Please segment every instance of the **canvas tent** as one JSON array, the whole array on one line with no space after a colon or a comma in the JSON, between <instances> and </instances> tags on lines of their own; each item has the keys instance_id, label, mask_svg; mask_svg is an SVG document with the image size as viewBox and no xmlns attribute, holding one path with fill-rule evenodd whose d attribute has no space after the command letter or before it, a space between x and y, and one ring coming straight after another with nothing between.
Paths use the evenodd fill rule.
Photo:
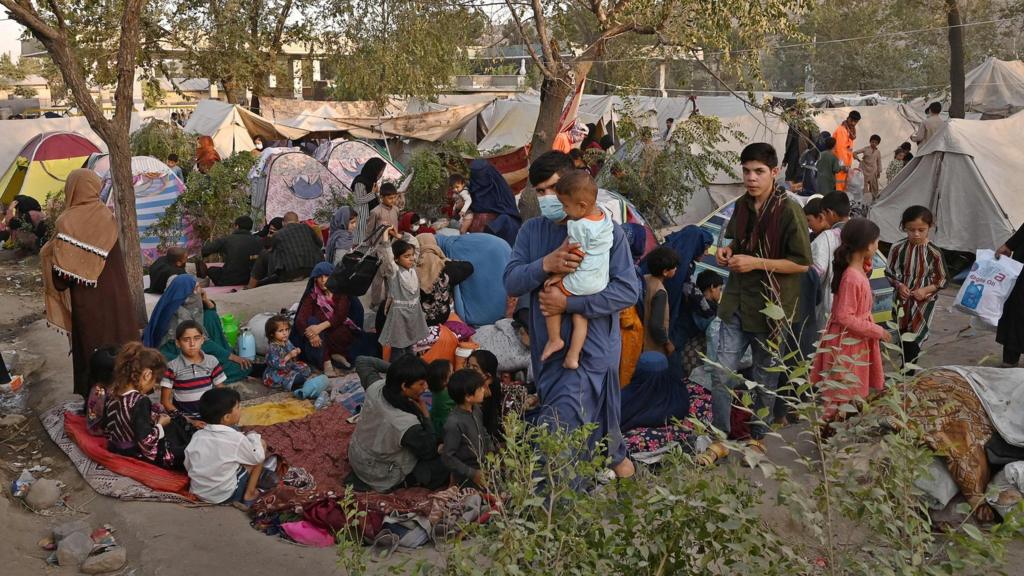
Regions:
<instances>
[{"instance_id":1,"label":"canvas tent","mask_svg":"<svg viewBox=\"0 0 1024 576\"><path fill-rule=\"evenodd\" d=\"M729 275L728 270L718 267L715 255L719 247L728 245L732 240L724 238L724 231L733 214L735 206L735 200L727 203L712 213L700 222L699 226L710 233L712 241L705 254L696 261L695 276L704 270L712 270L727 279ZM872 265L872 272L869 280L874 296L872 312L874 321L878 323L886 322L892 318L892 309L894 290L884 275L886 264L886 260L880 253L876 253ZM791 194L791 198L802 204L808 199Z\"/></svg>"},{"instance_id":2,"label":"canvas tent","mask_svg":"<svg viewBox=\"0 0 1024 576\"><path fill-rule=\"evenodd\" d=\"M359 173L366 161L373 157L378 157L384 160L386 164L383 180L398 182L403 178L404 172L399 166L392 162L375 147L365 142L356 140L336 139L322 145L317 151L316 158L322 163L347 187L351 187L352 182Z\"/></svg>"},{"instance_id":3,"label":"canvas tent","mask_svg":"<svg viewBox=\"0 0 1024 576\"><path fill-rule=\"evenodd\" d=\"M274 155L267 159L262 169L251 182L251 196L254 213L267 219L283 215L290 211L295 212L301 220L313 218L314 214L320 207L331 204L338 205L337 198L346 196L350 193L348 188L321 163L312 157L300 152L289 151Z\"/></svg>"},{"instance_id":4,"label":"canvas tent","mask_svg":"<svg viewBox=\"0 0 1024 576\"><path fill-rule=\"evenodd\" d=\"M136 204L136 210L141 249L144 262L147 266L158 257L159 238L149 234L149 229L163 217L168 207L172 205L185 190L185 185L171 170L167 165L155 158L147 156L134 156L131 163ZM116 212L116 200L110 175L109 157L106 153L90 157L89 165L103 180L101 199ZM183 246L188 241L183 232L175 243Z\"/></svg>"},{"instance_id":5,"label":"canvas tent","mask_svg":"<svg viewBox=\"0 0 1024 576\"><path fill-rule=\"evenodd\" d=\"M965 106L968 111L982 113L982 119L1003 118L1010 116L1024 109L1024 61L1005 61L990 57L966 75Z\"/></svg>"},{"instance_id":6,"label":"canvas tent","mask_svg":"<svg viewBox=\"0 0 1024 576\"><path fill-rule=\"evenodd\" d=\"M99 152L99 148L89 140L80 134L72 132L47 132L31 137L15 157L0 178L0 201L8 202L17 194L26 194L44 203L48 194L62 191L67 175L75 169L83 166L90 155Z\"/></svg>"},{"instance_id":7,"label":"canvas tent","mask_svg":"<svg viewBox=\"0 0 1024 576\"><path fill-rule=\"evenodd\" d=\"M945 128L923 145L913 159L882 192L882 197L871 209L871 218L879 224L883 240L893 242L905 236L900 228L901 213L910 205L927 206L935 216L935 227L929 239L940 248L971 252L981 248L993 248L1002 245L1024 221L1024 199L1021 194L1020 178L1024 170L1024 159L1019 142L1024 130L1024 111L1005 119L984 121L957 119L948 121Z\"/></svg>"},{"instance_id":8,"label":"canvas tent","mask_svg":"<svg viewBox=\"0 0 1024 576\"><path fill-rule=\"evenodd\" d=\"M293 117L280 121L280 125L305 131L308 133L320 133L339 132L343 131L330 119L335 116L335 110L325 104L317 108L310 111L304 111Z\"/></svg>"},{"instance_id":9,"label":"canvas tent","mask_svg":"<svg viewBox=\"0 0 1024 576\"><path fill-rule=\"evenodd\" d=\"M308 131L274 123L239 106L213 100L200 101L185 127L185 131L210 136L218 153L225 158L235 153L254 149L253 137L260 136L266 141L286 139L287 140L302 138Z\"/></svg>"}]
</instances>

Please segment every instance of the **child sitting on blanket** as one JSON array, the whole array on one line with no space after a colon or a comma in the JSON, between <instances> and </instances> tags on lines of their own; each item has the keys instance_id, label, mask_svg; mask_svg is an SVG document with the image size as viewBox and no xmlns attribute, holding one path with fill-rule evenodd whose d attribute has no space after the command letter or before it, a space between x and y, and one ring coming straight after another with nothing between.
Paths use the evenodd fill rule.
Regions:
<instances>
[{"instance_id":1,"label":"child sitting on blanket","mask_svg":"<svg viewBox=\"0 0 1024 576\"><path fill-rule=\"evenodd\" d=\"M269 388L291 391L296 388L300 388L311 375L311 368L304 362L297 359L302 351L289 341L291 327L288 318L282 315L276 315L268 319L265 325L265 332L268 343L268 347L266 355L266 365L263 384Z\"/></svg>"},{"instance_id":2,"label":"child sitting on blanket","mask_svg":"<svg viewBox=\"0 0 1024 576\"><path fill-rule=\"evenodd\" d=\"M427 370L427 384L432 396L432 401L430 411L430 417L438 437L442 437L445 423L455 404L447 390L447 386L452 374L452 364L449 360L440 359L429 363Z\"/></svg>"},{"instance_id":3,"label":"child sitting on blanket","mask_svg":"<svg viewBox=\"0 0 1024 576\"><path fill-rule=\"evenodd\" d=\"M613 224L611 218L601 210L597 203L597 187L592 177L586 171L573 171L560 178L555 187L558 201L562 204L566 215L569 242L574 245L582 260L574 272L567 275L553 275L545 281L545 288L554 286L568 295L585 296L600 293L608 285L610 252L613 241ZM588 320L581 314L573 314L570 342L563 364L567 369L577 369L588 330ZM546 316L548 341L542 353L541 361L546 361L566 346L561 336L561 315Z\"/></svg>"},{"instance_id":4,"label":"child sitting on blanket","mask_svg":"<svg viewBox=\"0 0 1024 576\"><path fill-rule=\"evenodd\" d=\"M88 377L90 385L90 391L86 402L85 409L87 431L93 436L104 436L106 405L107 398L110 393L114 377L114 369L118 348L113 346L98 348L90 357L89 362Z\"/></svg>"},{"instance_id":5,"label":"child sitting on blanket","mask_svg":"<svg viewBox=\"0 0 1024 576\"><path fill-rule=\"evenodd\" d=\"M148 396L155 388L166 367L166 361L160 351L144 347L140 342L131 342L124 345L117 357L114 370L114 385L107 396L105 422L108 450L121 455L137 458L167 469L180 468L184 449L191 431L183 417L174 418L163 412L160 406L153 406Z\"/></svg>"},{"instance_id":6,"label":"child sitting on blanket","mask_svg":"<svg viewBox=\"0 0 1024 576\"><path fill-rule=\"evenodd\" d=\"M494 451L493 442L483 423L483 414L481 408L486 392L485 380L479 373L471 369L463 369L454 373L448 382L448 391L456 405L445 424L441 454L442 461L451 472L455 483L463 487L472 487L481 489L485 483L482 475L480 463L487 453Z\"/></svg>"},{"instance_id":7,"label":"child sitting on blanket","mask_svg":"<svg viewBox=\"0 0 1024 576\"><path fill-rule=\"evenodd\" d=\"M180 353L176 358L168 363L161 384L161 404L169 414L181 413L193 425L200 428L203 424L199 419L199 400L205 392L215 387L223 386L227 378L216 357L201 350L206 337L202 325L194 320L185 320L175 328L175 341Z\"/></svg>"},{"instance_id":8,"label":"child sitting on blanket","mask_svg":"<svg viewBox=\"0 0 1024 576\"><path fill-rule=\"evenodd\" d=\"M199 403L200 414L206 426L195 433L184 454L184 463L190 479L190 491L205 502L216 504L234 504L246 510L252 505L260 489L266 490L274 487L278 481L273 471L276 467L276 457L266 458L266 444L256 432L244 434L235 428L241 419L240 394L231 388L215 388L204 393Z\"/></svg>"}]
</instances>

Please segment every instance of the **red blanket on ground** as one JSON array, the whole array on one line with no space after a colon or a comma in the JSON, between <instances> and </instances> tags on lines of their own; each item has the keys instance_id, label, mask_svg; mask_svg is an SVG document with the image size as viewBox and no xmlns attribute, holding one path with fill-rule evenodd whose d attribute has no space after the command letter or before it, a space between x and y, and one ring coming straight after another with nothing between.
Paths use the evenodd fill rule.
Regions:
<instances>
[{"instance_id":1,"label":"red blanket on ground","mask_svg":"<svg viewBox=\"0 0 1024 576\"><path fill-rule=\"evenodd\" d=\"M277 454L291 467L300 467L312 476L315 484L311 486L295 487L283 484L263 494L253 506L253 513L273 513L319 500L330 495L342 495L346 489L345 479L352 470L347 458L349 441L356 426L345 421L349 414L342 405L335 404L300 420L295 420L264 427L252 427L267 443L269 453ZM431 510L430 491L423 488L404 488L387 494L373 493L357 493L357 500L367 508L384 511L415 512L426 516Z\"/></svg>"},{"instance_id":2,"label":"red blanket on ground","mask_svg":"<svg viewBox=\"0 0 1024 576\"><path fill-rule=\"evenodd\" d=\"M105 437L91 435L87 430L85 416L67 411L64 415L64 425L66 434L89 459L113 472L130 478L156 491L176 493L190 500L196 500L195 496L189 492L189 480L186 472L167 470L137 459L112 453L107 448Z\"/></svg>"}]
</instances>

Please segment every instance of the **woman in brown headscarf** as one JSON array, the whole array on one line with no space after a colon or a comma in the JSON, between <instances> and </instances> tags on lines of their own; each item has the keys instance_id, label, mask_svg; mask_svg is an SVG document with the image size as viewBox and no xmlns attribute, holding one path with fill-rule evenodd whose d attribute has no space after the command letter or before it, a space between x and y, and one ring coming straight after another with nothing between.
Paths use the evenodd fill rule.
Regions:
<instances>
[{"instance_id":1,"label":"woman in brown headscarf","mask_svg":"<svg viewBox=\"0 0 1024 576\"><path fill-rule=\"evenodd\" d=\"M454 305L454 287L474 273L472 263L447 259L437 243L434 234L424 233L416 236L419 247L419 257L416 269L421 291L421 304L426 317L428 326L435 326L447 322Z\"/></svg>"},{"instance_id":2,"label":"woman in brown headscarf","mask_svg":"<svg viewBox=\"0 0 1024 576\"><path fill-rule=\"evenodd\" d=\"M213 165L221 160L221 158L215 148L212 138L204 135L197 138L196 164L197 168L201 173L206 174Z\"/></svg>"},{"instance_id":3,"label":"woman in brown headscarf","mask_svg":"<svg viewBox=\"0 0 1024 576\"><path fill-rule=\"evenodd\" d=\"M139 329L133 307L122 253L118 243L118 225L111 210L100 201L101 180L92 170L78 168L68 176L65 187L65 209L56 222L55 235L41 250L42 273L47 320L50 325L69 335L74 371L74 393L84 396L88 393L87 374L88 360L93 351L103 346L116 345L139 339Z\"/></svg>"}]
</instances>

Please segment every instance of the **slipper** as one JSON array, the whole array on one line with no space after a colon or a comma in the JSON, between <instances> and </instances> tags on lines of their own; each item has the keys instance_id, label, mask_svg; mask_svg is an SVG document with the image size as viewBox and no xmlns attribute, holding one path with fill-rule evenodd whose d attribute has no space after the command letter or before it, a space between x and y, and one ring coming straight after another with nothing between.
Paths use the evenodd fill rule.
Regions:
<instances>
[{"instance_id":1,"label":"slipper","mask_svg":"<svg viewBox=\"0 0 1024 576\"><path fill-rule=\"evenodd\" d=\"M728 455L729 451L728 447L723 442L714 442L702 453L696 458L696 462L702 466L710 466L719 460L724 458Z\"/></svg>"},{"instance_id":2,"label":"slipper","mask_svg":"<svg viewBox=\"0 0 1024 576\"><path fill-rule=\"evenodd\" d=\"M245 501L245 499L237 501L232 502L232 506L244 512L250 512L252 507L257 499L253 498Z\"/></svg>"},{"instance_id":3,"label":"slipper","mask_svg":"<svg viewBox=\"0 0 1024 576\"><path fill-rule=\"evenodd\" d=\"M767 455L767 449L765 445L761 440L755 439L751 439L747 441L747 446L756 452L762 455Z\"/></svg>"},{"instance_id":4,"label":"slipper","mask_svg":"<svg viewBox=\"0 0 1024 576\"><path fill-rule=\"evenodd\" d=\"M385 560L391 556L398 548L400 540L399 536L386 529L380 532L371 546L370 554L372 559L377 560Z\"/></svg>"},{"instance_id":5,"label":"slipper","mask_svg":"<svg viewBox=\"0 0 1024 576\"><path fill-rule=\"evenodd\" d=\"M330 357L331 362L337 367L340 367L347 370L351 369L351 365L347 359L343 355L339 354L332 354Z\"/></svg>"}]
</instances>

